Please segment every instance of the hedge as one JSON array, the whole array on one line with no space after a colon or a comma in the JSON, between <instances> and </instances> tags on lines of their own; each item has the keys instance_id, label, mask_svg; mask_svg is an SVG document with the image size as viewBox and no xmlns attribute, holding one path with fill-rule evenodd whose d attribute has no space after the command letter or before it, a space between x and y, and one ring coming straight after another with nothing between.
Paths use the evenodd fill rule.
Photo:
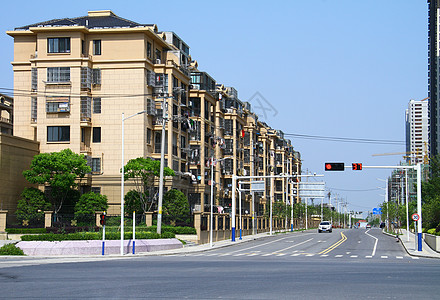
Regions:
<instances>
[{"instance_id":1,"label":"hedge","mask_svg":"<svg viewBox=\"0 0 440 300\"><path fill-rule=\"evenodd\" d=\"M0 248L0 255L25 255L23 251L19 248L14 245L16 244L6 244L1 247Z\"/></svg>"},{"instance_id":2,"label":"hedge","mask_svg":"<svg viewBox=\"0 0 440 300\"><path fill-rule=\"evenodd\" d=\"M94 232L75 232L77 233L63 234L55 234L51 233L35 235L25 235L21 237L21 241L54 241L77 240L102 240L102 233ZM175 233L165 232L160 235L154 232L136 232L136 239L148 239L171 238L175 238ZM106 232L105 240L120 240L120 233L116 232ZM132 239L132 232L125 232L124 239Z\"/></svg>"},{"instance_id":3,"label":"hedge","mask_svg":"<svg viewBox=\"0 0 440 300\"><path fill-rule=\"evenodd\" d=\"M168 232L176 234L197 234L196 229L192 227L166 226L162 226L162 233ZM136 226L136 232L148 231L153 232L157 232L157 226L153 225L155 226ZM120 230L119 226L106 226L106 232L117 232ZM126 227L131 229L133 227L131 226L127 226L126 224Z\"/></svg>"},{"instance_id":4,"label":"hedge","mask_svg":"<svg viewBox=\"0 0 440 300\"><path fill-rule=\"evenodd\" d=\"M6 228L5 231L10 234L31 234L46 233L46 228Z\"/></svg>"}]
</instances>

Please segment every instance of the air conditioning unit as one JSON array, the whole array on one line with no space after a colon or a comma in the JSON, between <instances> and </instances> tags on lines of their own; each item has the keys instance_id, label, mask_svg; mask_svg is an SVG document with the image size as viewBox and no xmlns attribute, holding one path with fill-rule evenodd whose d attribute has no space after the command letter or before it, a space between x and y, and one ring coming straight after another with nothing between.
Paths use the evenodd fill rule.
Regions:
<instances>
[{"instance_id":1,"label":"air conditioning unit","mask_svg":"<svg viewBox=\"0 0 440 300\"><path fill-rule=\"evenodd\" d=\"M161 64L161 59L156 59L155 62L155 64Z\"/></svg>"}]
</instances>

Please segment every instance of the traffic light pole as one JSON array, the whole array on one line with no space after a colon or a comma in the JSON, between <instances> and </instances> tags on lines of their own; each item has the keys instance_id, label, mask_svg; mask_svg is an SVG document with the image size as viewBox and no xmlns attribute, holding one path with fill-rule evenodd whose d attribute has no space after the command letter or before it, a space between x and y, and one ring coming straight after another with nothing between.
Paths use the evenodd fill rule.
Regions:
<instances>
[{"instance_id":1,"label":"traffic light pole","mask_svg":"<svg viewBox=\"0 0 440 300\"><path fill-rule=\"evenodd\" d=\"M361 167L354 170L371 169L411 169L416 170L417 176L417 213L419 217L417 229L417 237L418 251L422 251L422 216L421 193L421 163L417 163L417 165L407 166L364 166L360 163L356 163L357 167ZM324 168L328 171L332 171L327 166L333 163L327 163L326 163ZM351 166L344 166L345 169L350 168L354 169L354 164ZM339 163L334 163L332 164L341 164Z\"/></svg>"}]
</instances>

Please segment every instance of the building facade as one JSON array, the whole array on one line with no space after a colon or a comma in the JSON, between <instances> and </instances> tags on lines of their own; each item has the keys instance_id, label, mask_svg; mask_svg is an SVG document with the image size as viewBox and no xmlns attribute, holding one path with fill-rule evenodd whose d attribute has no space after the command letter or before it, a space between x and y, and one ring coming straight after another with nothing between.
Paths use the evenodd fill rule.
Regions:
<instances>
[{"instance_id":1,"label":"building facade","mask_svg":"<svg viewBox=\"0 0 440 300\"><path fill-rule=\"evenodd\" d=\"M430 128L429 141L430 155L434 156L440 153L440 103L439 86L440 82L439 73L439 59L440 55L439 50L439 32L440 2L437 0L428 0L428 7L429 11L428 16L428 96L430 97L429 108L429 120Z\"/></svg>"},{"instance_id":2,"label":"building facade","mask_svg":"<svg viewBox=\"0 0 440 300\"><path fill-rule=\"evenodd\" d=\"M407 162L413 165L419 162L423 163L427 163L427 159L429 156L428 150L429 136L429 132L428 101L409 100L408 107L406 110L406 142Z\"/></svg>"},{"instance_id":3,"label":"building facade","mask_svg":"<svg viewBox=\"0 0 440 300\"><path fill-rule=\"evenodd\" d=\"M7 33L14 38L14 90L19 91L14 97L14 135L40 142L40 152L54 152L70 147L74 152L84 154L92 170L82 187L82 191L90 190L107 195L109 202L108 214L118 214L120 210L120 176L122 149L122 121L124 125L124 162L139 157L161 158L162 127L165 121L165 165L174 170L177 175L166 179L166 188L176 188L186 193L193 211L205 211L209 209L211 165L214 161L215 204L225 210L231 205L232 175L294 173L300 170L299 154L281 133L260 122L247 103L240 102L236 89L219 84L207 73L199 70L197 62L191 58L189 46L174 32L160 32L155 24L142 24L121 18L110 11L90 11L87 16L69 19L57 19L21 27ZM266 200L287 201L287 194L279 189L276 196L273 183L257 200L260 213L264 212ZM275 184L285 191L290 183L285 181ZM250 210L250 203L248 198L245 206ZM128 192L132 183L126 182Z\"/></svg>"}]
</instances>

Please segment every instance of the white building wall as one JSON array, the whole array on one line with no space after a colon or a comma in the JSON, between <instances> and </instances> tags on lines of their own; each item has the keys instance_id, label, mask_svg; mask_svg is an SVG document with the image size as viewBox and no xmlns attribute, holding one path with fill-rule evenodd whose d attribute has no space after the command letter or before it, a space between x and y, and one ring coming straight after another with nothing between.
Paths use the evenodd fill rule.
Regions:
<instances>
[{"instance_id":1,"label":"white building wall","mask_svg":"<svg viewBox=\"0 0 440 300\"><path fill-rule=\"evenodd\" d=\"M418 100L410 100L406 112L406 125L407 131L406 140L407 150L409 158L408 159L411 164L415 164L418 162L423 162L424 155L429 155L429 124L428 105L428 101Z\"/></svg>"}]
</instances>

